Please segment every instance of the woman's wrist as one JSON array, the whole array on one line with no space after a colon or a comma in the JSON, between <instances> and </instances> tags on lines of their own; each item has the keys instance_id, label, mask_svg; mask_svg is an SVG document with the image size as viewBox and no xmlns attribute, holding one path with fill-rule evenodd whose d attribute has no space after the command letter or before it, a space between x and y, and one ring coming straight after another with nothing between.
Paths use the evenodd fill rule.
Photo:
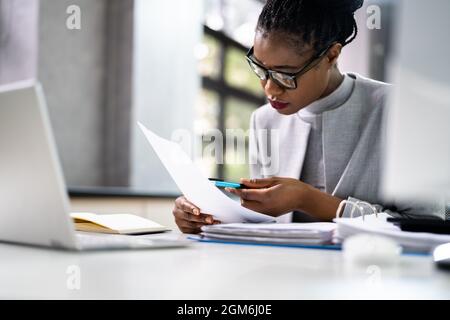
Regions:
<instances>
[{"instance_id":1,"label":"woman's wrist","mask_svg":"<svg viewBox=\"0 0 450 320\"><path fill-rule=\"evenodd\" d=\"M304 184L297 198L298 201L297 204L295 211L305 212L309 211L315 201L314 198L317 197L316 191L318 191L319 190L315 188L310 185L306 184Z\"/></svg>"},{"instance_id":2,"label":"woman's wrist","mask_svg":"<svg viewBox=\"0 0 450 320\"><path fill-rule=\"evenodd\" d=\"M299 206L297 210L308 214L320 219L324 221L330 221L334 218L339 205L341 203L342 199L328 194L310 186L308 187L300 198Z\"/></svg>"}]
</instances>

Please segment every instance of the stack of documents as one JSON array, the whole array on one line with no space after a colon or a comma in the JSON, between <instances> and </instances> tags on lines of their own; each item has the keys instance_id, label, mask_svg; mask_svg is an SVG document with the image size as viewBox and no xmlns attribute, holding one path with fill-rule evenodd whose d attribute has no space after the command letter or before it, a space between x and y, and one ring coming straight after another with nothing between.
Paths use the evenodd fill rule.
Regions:
<instances>
[{"instance_id":1,"label":"stack of documents","mask_svg":"<svg viewBox=\"0 0 450 320\"><path fill-rule=\"evenodd\" d=\"M377 215L368 215L363 219L362 217L354 218L339 218L334 220L337 224L335 239L336 242L342 242L347 238L353 235L361 233L372 234L389 237L402 246L405 251L416 252L429 252L438 245L450 242L450 235L446 235L420 232L411 232L403 231L392 223L387 221L389 215L385 213L380 213Z\"/></svg>"},{"instance_id":2,"label":"stack of documents","mask_svg":"<svg viewBox=\"0 0 450 320\"><path fill-rule=\"evenodd\" d=\"M336 223L289 223L285 224L279 223L232 223L230 224L223 224L203 226L201 236L207 240L222 240L255 243L301 245L307 245L330 244L333 237L333 232L336 227Z\"/></svg>"}]
</instances>

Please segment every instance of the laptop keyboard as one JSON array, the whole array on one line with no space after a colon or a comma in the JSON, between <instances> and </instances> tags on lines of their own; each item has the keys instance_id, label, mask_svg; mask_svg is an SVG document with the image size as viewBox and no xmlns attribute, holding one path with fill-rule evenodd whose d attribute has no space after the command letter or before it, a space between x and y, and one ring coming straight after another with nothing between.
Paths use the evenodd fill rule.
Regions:
<instances>
[{"instance_id":1,"label":"laptop keyboard","mask_svg":"<svg viewBox=\"0 0 450 320\"><path fill-rule=\"evenodd\" d=\"M77 240L82 250L114 249L142 249L157 248L180 247L187 246L190 242L186 240L166 239L160 237L154 238L147 236L136 236L104 234L81 232L76 233Z\"/></svg>"}]
</instances>

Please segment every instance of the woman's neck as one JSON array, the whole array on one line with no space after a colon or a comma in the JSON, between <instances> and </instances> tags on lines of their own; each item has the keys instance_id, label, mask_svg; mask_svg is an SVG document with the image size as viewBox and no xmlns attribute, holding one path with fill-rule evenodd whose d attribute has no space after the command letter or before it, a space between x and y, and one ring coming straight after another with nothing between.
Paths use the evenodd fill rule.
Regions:
<instances>
[{"instance_id":1,"label":"woman's neck","mask_svg":"<svg viewBox=\"0 0 450 320\"><path fill-rule=\"evenodd\" d=\"M320 98L326 97L337 89L344 79L344 76L337 67L336 67L332 69L330 77L327 88L324 91Z\"/></svg>"}]
</instances>

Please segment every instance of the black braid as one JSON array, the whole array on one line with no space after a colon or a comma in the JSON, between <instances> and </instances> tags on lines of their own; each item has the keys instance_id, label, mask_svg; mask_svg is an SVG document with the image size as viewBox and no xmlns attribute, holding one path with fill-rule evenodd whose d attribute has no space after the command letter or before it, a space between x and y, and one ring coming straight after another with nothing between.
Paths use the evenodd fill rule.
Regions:
<instances>
[{"instance_id":1,"label":"black braid","mask_svg":"<svg viewBox=\"0 0 450 320\"><path fill-rule=\"evenodd\" d=\"M269 33L273 31L283 33L298 46L309 44L313 45L316 50L320 50L333 42L339 42L344 46L350 43L356 38L358 31L357 25L354 16L354 12L358 9L362 7L364 0L267 0L267 1L258 19L257 30L265 33Z\"/></svg>"}]
</instances>

